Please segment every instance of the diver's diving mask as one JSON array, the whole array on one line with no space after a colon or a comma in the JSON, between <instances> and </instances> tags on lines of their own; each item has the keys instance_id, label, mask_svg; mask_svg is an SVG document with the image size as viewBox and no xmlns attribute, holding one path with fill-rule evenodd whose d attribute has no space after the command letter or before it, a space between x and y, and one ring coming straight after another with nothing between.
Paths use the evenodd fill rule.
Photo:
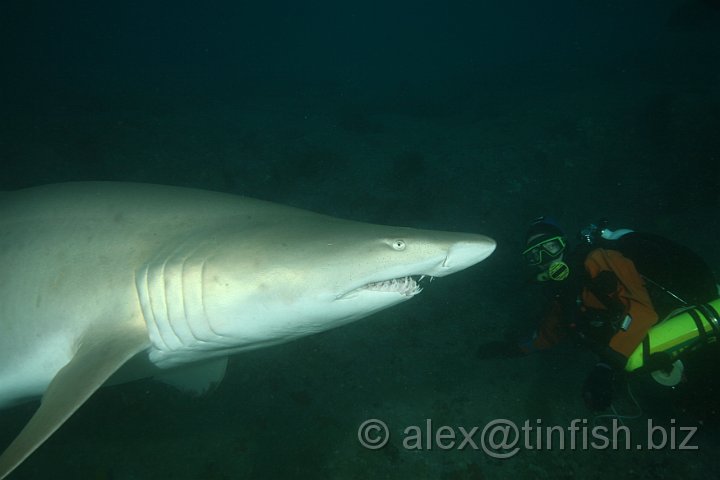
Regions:
<instances>
[{"instance_id":1,"label":"diver's diving mask","mask_svg":"<svg viewBox=\"0 0 720 480\"><path fill-rule=\"evenodd\" d=\"M554 236L540 241L525 249L522 253L528 265L535 266L544 264L556 259L558 259L565 249L566 243L562 236Z\"/></svg>"}]
</instances>

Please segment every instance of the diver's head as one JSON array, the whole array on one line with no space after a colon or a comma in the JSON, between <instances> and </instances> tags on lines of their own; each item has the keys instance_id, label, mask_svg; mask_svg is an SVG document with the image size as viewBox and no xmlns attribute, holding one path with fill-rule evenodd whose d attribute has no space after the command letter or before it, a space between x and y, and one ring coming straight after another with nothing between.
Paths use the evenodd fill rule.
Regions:
<instances>
[{"instance_id":1,"label":"diver's head","mask_svg":"<svg viewBox=\"0 0 720 480\"><path fill-rule=\"evenodd\" d=\"M566 279L569 274L569 267L563 260L567 245L566 238L563 231L553 219L546 217L539 217L532 222L527 232L525 248L523 253L526 263L539 271L536 277L539 281L555 280L560 281Z\"/></svg>"}]
</instances>

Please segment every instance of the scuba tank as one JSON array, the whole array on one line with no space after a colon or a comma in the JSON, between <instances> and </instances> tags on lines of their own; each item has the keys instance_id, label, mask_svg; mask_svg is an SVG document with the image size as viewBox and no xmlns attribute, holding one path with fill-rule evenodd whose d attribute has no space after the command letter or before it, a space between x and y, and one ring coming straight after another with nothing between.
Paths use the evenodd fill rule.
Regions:
<instances>
[{"instance_id":1,"label":"scuba tank","mask_svg":"<svg viewBox=\"0 0 720 480\"><path fill-rule=\"evenodd\" d=\"M676 314L652 327L643 341L629 357L625 369L630 372L638 370L649 371L657 382L669 386L676 385L681 379L684 367L680 359L683 353L693 350L717 341L720 334L720 297L708 303L683 309Z\"/></svg>"},{"instance_id":2,"label":"scuba tank","mask_svg":"<svg viewBox=\"0 0 720 480\"><path fill-rule=\"evenodd\" d=\"M580 231L579 238L590 248L609 248L619 251L634 262L642 276L656 311L662 320L651 328L642 342L629 357L624 370L631 372L650 372L655 381L663 385L673 386L680 382L684 369L681 357L686 353L718 340L720 336L720 288L716 285L711 271L700 257L685 247L655 235L635 232L627 229L609 230L607 219L602 219L597 224L591 224Z\"/></svg>"}]
</instances>

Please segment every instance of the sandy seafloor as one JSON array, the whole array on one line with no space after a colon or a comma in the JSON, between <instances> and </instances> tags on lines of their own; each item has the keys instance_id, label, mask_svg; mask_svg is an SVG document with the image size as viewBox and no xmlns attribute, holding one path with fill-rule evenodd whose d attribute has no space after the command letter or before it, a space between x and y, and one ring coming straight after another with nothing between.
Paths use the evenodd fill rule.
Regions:
<instances>
[{"instance_id":1,"label":"sandy seafloor","mask_svg":"<svg viewBox=\"0 0 720 480\"><path fill-rule=\"evenodd\" d=\"M573 232L583 224L608 216L612 225L665 234L697 250L719 274L720 82L717 2L663 2L643 26L651 37L618 39L605 54L535 55L456 71L418 61L408 74L381 75L392 63L307 73L267 61L243 84L198 65L158 67L149 80L87 69L68 81L57 64L46 70L42 82L16 57L12 78L3 80L4 113L0 118L0 187L5 190L68 180L119 180L172 184L237 193L361 221L483 233L498 239L497 253L473 269L434 281L417 298L351 325L283 345L233 356L224 382L209 396L193 399L151 379L102 389L9 478L14 479L96 479L100 480L285 478L386 479L489 479L720 478L717 356L691 358L687 383L674 390L661 388L642 376L628 379L642 409L641 417L624 421L633 434L633 449L523 448L509 459L497 459L478 449L404 449L403 430L412 425L484 426L495 419L566 427L574 418L594 422L578 391L594 357L571 344L528 358L483 360L476 357L481 343L532 330L542 310L540 295L528 284L519 253L526 224L537 215L552 214ZM691 450L634 448L645 440L648 419L659 425L679 427L698 427ZM357 426L371 417L384 420L391 430L390 444L379 450L364 449L357 440ZM37 406L29 404L0 412L0 445L8 444ZM602 22L623 18L623 29L643 24L642 9L610 2ZM621 386L614 401L618 412L632 414L637 410ZM578 49L588 39L577 33ZM26 76L37 82L20 86Z\"/></svg>"}]
</instances>

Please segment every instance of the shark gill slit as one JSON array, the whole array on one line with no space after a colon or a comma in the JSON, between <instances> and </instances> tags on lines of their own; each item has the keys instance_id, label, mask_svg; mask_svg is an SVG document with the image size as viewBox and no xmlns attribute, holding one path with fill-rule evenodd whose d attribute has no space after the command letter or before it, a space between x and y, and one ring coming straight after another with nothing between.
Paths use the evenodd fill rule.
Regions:
<instances>
[{"instance_id":1,"label":"shark gill slit","mask_svg":"<svg viewBox=\"0 0 720 480\"><path fill-rule=\"evenodd\" d=\"M203 316L211 332L219 337L223 336L217 332L213 326L207 313L205 302L205 277L206 265L209 257L205 257L202 262L200 269L200 276L199 280L200 284L200 293L202 310Z\"/></svg>"},{"instance_id":2,"label":"shark gill slit","mask_svg":"<svg viewBox=\"0 0 720 480\"><path fill-rule=\"evenodd\" d=\"M165 320L180 347L184 345L182 337L177 330L171 317L170 304L168 300L168 291L171 290L172 286L168 281L166 274L166 270L168 263L175 255L178 249L177 249L169 255L164 261L160 273L160 283L162 286L162 292L165 309Z\"/></svg>"},{"instance_id":3,"label":"shark gill slit","mask_svg":"<svg viewBox=\"0 0 720 480\"><path fill-rule=\"evenodd\" d=\"M149 313L151 318L146 320L146 325L151 319L153 328L156 332L158 337L166 347L168 346L166 341L162 334L161 330L159 327L157 315L151 299L150 278L151 263L145 266L144 273L144 302L147 306L147 308L142 308L144 314Z\"/></svg>"},{"instance_id":4,"label":"shark gill slit","mask_svg":"<svg viewBox=\"0 0 720 480\"><path fill-rule=\"evenodd\" d=\"M189 254L183 259L180 271L180 293L182 304L182 311L184 320L192 337L199 341L203 341L193 329L192 324L190 320L188 315L188 311L186 299L186 266L188 262L195 250Z\"/></svg>"},{"instance_id":5,"label":"shark gill slit","mask_svg":"<svg viewBox=\"0 0 720 480\"><path fill-rule=\"evenodd\" d=\"M193 267L191 260L200 248L200 246L196 246L192 251L187 254L183 260L180 274L181 282L181 291L183 314L188 330L197 344L205 344L212 343L212 339L204 338L202 329L198 332L193 329L193 322L189 319L193 312L189 310L186 299L189 295L187 293L189 289L191 294L195 291L187 287L188 284L199 284L201 291L200 295L203 300L203 283L202 279L205 266L205 258L198 269L193 268L188 274L188 263ZM220 336L213 329L205 310L203 302L202 307L202 315L200 320L206 324L213 335Z\"/></svg>"}]
</instances>

